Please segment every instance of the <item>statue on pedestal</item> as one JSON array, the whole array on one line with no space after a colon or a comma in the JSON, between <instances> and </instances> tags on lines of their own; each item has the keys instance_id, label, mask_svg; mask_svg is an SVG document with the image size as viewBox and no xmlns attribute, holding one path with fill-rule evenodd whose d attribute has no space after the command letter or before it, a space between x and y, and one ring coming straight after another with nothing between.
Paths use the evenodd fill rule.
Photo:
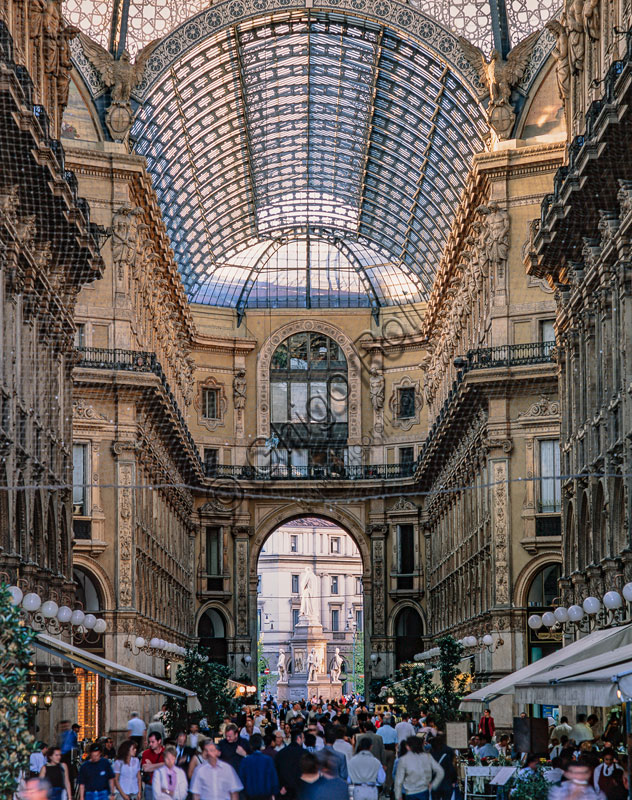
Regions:
<instances>
[{"instance_id":1,"label":"statue on pedestal","mask_svg":"<svg viewBox=\"0 0 632 800\"><path fill-rule=\"evenodd\" d=\"M280 648L278 659L277 667L278 671L278 683L283 683L287 682L287 678L286 657L284 649Z\"/></svg>"},{"instance_id":2,"label":"statue on pedestal","mask_svg":"<svg viewBox=\"0 0 632 800\"><path fill-rule=\"evenodd\" d=\"M319 660L315 648L312 648L308 656L307 663L307 670L308 674L307 681L309 682L317 680L317 676L319 668Z\"/></svg>"},{"instance_id":3,"label":"statue on pedestal","mask_svg":"<svg viewBox=\"0 0 632 800\"><path fill-rule=\"evenodd\" d=\"M340 648L336 647L334 657L333 657L330 669L330 675L331 683L336 683L340 682L340 677L343 661L342 657L340 655Z\"/></svg>"},{"instance_id":4,"label":"statue on pedestal","mask_svg":"<svg viewBox=\"0 0 632 800\"><path fill-rule=\"evenodd\" d=\"M311 567L307 566L301 576L300 590L301 596L301 602L299 616L304 617L311 622L318 624L318 615L314 600L317 595L318 584L318 580Z\"/></svg>"}]
</instances>

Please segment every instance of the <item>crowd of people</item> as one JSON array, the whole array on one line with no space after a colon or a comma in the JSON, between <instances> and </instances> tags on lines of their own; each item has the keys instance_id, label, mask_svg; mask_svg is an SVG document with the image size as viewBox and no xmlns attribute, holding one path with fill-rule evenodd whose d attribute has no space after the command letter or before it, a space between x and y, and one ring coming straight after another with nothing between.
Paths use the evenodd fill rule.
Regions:
<instances>
[{"instance_id":1,"label":"crowd of people","mask_svg":"<svg viewBox=\"0 0 632 800\"><path fill-rule=\"evenodd\" d=\"M78 744L78 727L63 723L58 744L48 747L44 744L31 756L31 782L45 788L49 800L328 800L450 800L460 796L458 762L518 764L514 786L535 774L542 766L541 754L518 753L509 734L499 735L489 710L484 713L466 751L457 752L447 745L443 733L430 715L394 714L392 710L372 714L363 702L354 698L350 702L332 703L321 701L276 704L272 699L257 708L242 707L239 713L225 717L218 736L213 738L195 723L168 736L161 711L147 726L138 714L131 714L125 739L116 748L112 737L90 744L79 768L69 756ZM627 759L618 749L622 741L620 721L614 714L603 732L595 717L580 716L572 727L565 716L550 728L549 761L546 773L550 800L624 800L627 796Z\"/></svg>"}]
</instances>

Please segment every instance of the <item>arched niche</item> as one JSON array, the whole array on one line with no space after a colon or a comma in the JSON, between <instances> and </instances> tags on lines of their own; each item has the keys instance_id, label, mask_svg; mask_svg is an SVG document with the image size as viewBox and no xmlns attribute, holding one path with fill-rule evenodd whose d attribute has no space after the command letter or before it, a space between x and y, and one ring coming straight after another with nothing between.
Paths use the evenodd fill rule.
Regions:
<instances>
[{"instance_id":1,"label":"arched niche","mask_svg":"<svg viewBox=\"0 0 632 800\"><path fill-rule=\"evenodd\" d=\"M217 663L228 665L228 646L227 639L228 621L225 612L213 606L207 606L199 616L197 624L197 635L199 639L199 646L206 650L211 660Z\"/></svg>"},{"instance_id":2,"label":"arched niche","mask_svg":"<svg viewBox=\"0 0 632 800\"><path fill-rule=\"evenodd\" d=\"M412 661L414 657L423 647L424 624L420 610L411 603L399 608L393 619L393 630L395 641L395 666L397 670L403 663Z\"/></svg>"}]
</instances>

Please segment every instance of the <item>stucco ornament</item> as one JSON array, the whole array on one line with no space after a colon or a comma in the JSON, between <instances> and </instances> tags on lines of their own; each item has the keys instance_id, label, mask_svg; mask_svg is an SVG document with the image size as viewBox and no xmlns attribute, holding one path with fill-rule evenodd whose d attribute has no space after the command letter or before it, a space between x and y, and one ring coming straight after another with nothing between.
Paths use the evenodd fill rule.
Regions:
<instances>
[{"instance_id":1,"label":"stucco ornament","mask_svg":"<svg viewBox=\"0 0 632 800\"><path fill-rule=\"evenodd\" d=\"M385 400L385 381L383 375L381 375L376 367L371 368L370 387L370 394L372 406L375 411L379 411L383 409Z\"/></svg>"},{"instance_id":2,"label":"stucco ornament","mask_svg":"<svg viewBox=\"0 0 632 800\"><path fill-rule=\"evenodd\" d=\"M124 203L114 214L111 230L112 236L112 254L115 268L119 280L123 280L124 268L133 264L138 250L139 242L139 230L138 219L142 213L142 209Z\"/></svg>"},{"instance_id":3,"label":"stucco ornament","mask_svg":"<svg viewBox=\"0 0 632 800\"><path fill-rule=\"evenodd\" d=\"M488 61L481 50L463 37L459 37L459 44L464 54L477 72L481 82L487 89L490 98L487 110L488 123L500 140L508 139L514 126L516 116L511 103L511 89L518 84L527 67L531 53L539 36L539 31L534 31L511 50L505 60L497 49L492 50Z\"/></svg>"},{"instance_id":4,"label":"stucco ornament","mask_svg":"<svg viewBox=\"0 0 632 800\"><path fill-rule=\"evenodd\" d=\"M485 216L485 238L483 242L483 253L487 262L496 269L497 276L501 279L504 275L509 253L509 238L510 222L508 213L495 202L491 202L486 206L479 206L477 211Z\"/></svg>"}]
</instances>

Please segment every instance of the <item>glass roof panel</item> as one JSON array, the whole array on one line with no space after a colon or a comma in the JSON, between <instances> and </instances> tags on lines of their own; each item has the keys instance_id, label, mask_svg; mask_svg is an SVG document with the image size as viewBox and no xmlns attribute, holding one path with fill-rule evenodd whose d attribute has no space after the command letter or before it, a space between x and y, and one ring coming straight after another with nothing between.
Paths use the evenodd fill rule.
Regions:
<instances>
[{"instance_id":1,"label":"glass roof panel","mask_svg":"<svg viewBox=\"0 0 632 800\"><path fill-rule=\"evenodd\" d=\"M263 306L375 306L427 297L473 154L482 148L486 127L482 110L453 71L428 51L391 30L361 19L316 12L290 12L255 20L219 32L185 55L158 79L137 115L132 135L135 151L146 156L184 282L192 301L243 308Z\"/></svg>"}]
</instances>

